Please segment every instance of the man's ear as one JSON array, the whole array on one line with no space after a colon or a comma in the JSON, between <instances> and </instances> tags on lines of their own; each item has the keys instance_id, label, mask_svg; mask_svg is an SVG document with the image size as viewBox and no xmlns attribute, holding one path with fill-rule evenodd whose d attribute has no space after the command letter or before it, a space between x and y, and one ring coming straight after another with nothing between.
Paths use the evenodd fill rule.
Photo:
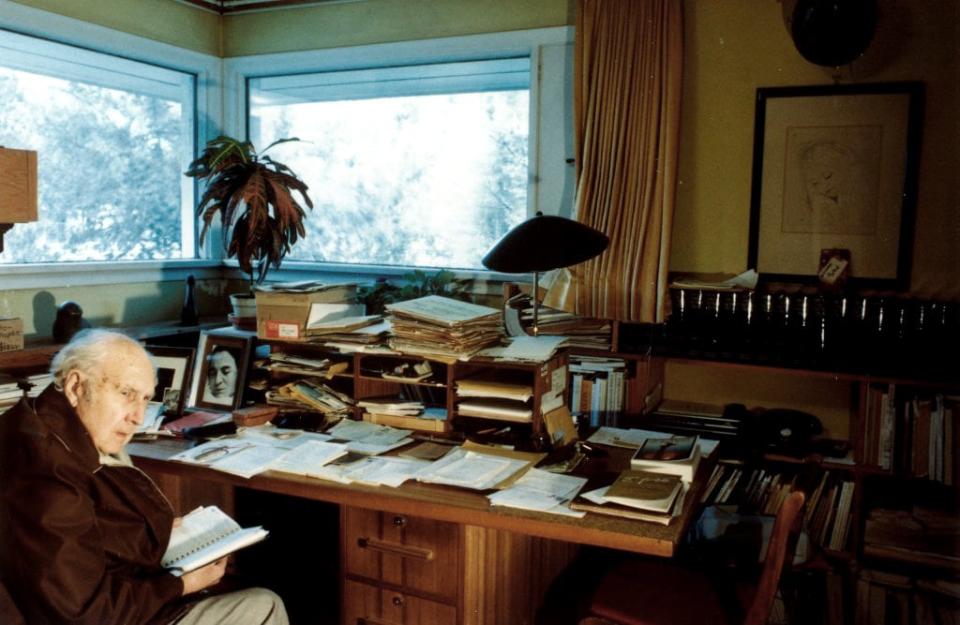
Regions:
<instances>
[{"instance_id":1,"label":"man's ear","mask_svg":"<svg viewBox=\"0 0 960 625\"><path fill-rule=\"evenodd\" d=\"M63 387L64 393L72 407L76 408L85 392L83 376L76 370L72 370L67 375Z\"/></svg>"}]
</instances>

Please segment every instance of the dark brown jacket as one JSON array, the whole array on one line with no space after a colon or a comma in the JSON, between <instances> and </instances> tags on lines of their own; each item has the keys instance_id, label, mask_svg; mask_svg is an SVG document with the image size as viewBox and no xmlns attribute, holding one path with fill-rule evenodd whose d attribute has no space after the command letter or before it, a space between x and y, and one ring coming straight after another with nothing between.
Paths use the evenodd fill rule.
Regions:
<instances>
[{"instance_id":1,"label":"dark brown jacket","mask_svg":"<svg viewBox=\"0 0 960 625\"><path fill-rule=\"evenodd\" d=\"M149 478L133 466L102 464L94 443L64 395L51 385L35 400L23 400L0 417L0 574L28 624L87 624L94 625L167 623L180 612L181 580L164 571L158 564L169 540L173 517L172 507Z\"/></svg>"}]
</instances>

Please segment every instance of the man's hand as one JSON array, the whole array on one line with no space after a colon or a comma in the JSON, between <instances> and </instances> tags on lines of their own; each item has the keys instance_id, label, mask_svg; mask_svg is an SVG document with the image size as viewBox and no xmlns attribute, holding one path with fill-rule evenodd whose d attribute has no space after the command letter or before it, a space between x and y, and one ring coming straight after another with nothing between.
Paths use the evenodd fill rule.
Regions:
<instances>
[{"instance_id":1,"label":"man's hand","mask_svg":"<svg viewBox=\"0 0 960 625\"><path fill-rule=\"evenodd\" d=\"M225 572L227 557L224 557L212 563L188 573L184 574L181 578L183 585L183 595L187 595L202 590L219 582L223 576Z\"/></svg>"}]
</instances>

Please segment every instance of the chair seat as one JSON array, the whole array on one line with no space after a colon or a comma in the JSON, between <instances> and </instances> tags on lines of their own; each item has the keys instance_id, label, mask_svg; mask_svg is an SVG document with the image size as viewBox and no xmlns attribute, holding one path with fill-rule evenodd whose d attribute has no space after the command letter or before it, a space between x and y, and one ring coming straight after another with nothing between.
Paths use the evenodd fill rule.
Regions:
<instances>
[{"instance_id":1,"label":"chair seat","mask_svg":"<svg viewBox=\"0 0 960 625\"><path fill-rule=\"evenodd\" d=\"M705 575L667 562L634 560L622 564L604 578L603 582L594 593L590 609L591 614L624 625L728 625L729 621L714 585Z\"/></svg>"}]
</instances>

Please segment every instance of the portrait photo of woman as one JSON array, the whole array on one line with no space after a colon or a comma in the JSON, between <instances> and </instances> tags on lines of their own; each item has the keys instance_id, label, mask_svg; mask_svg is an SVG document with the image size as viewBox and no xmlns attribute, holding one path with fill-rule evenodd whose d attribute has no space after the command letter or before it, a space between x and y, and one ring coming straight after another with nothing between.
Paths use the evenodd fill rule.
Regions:
<instances>
[{"instance_id":1,"label":"portrait photo of woman","mask_svg":"<svg viewBox=\"0 0 960 625\"><path fill-rule=\"evenodd\" d=\"M197 361L194 368L195 378L191 395L191 405L227 410L231 410L239 406L242 400L251 343L248 337L225 334L221 335L214 332L206 332L201 334Z\"/></svg>"}]
</instances>

